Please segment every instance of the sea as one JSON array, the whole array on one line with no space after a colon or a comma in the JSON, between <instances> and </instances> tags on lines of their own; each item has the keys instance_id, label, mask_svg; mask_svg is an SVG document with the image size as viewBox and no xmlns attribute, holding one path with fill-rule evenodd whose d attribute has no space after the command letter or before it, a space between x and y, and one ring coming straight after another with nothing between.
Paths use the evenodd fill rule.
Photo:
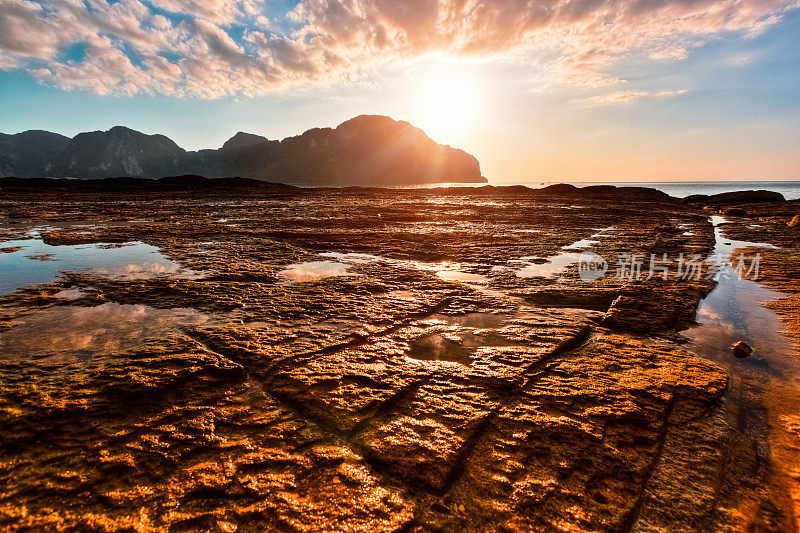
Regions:
<instances>
[{"instance_id":1,"label":"sea","mask_svg":"<svg viewBox=\"0 0 800 533\"><path fill-rule=\"evenodd\" d=\"M705 194L709 195L742 190L767 190L782 193L787 200L800 199L800 181L679 181L657 182L579 182L557 181L523 182L514 183L508 182L495 182L490 179L489 185L522 185L533 188L539 188L558 183L570 183L578 187L598 185L632 186L649 187L657 189L675 197L681 198L695 194Z\"/></svg>"}]
</instances>

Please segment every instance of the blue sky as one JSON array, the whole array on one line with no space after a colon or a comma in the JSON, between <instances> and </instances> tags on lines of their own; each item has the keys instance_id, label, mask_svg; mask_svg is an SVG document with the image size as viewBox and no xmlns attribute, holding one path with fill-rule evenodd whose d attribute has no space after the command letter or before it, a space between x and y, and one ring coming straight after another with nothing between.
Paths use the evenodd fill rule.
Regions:
<instances>
[{"instance_id":1,"label":"blue sky","mask_svg":"<svg viewBox=\"0 0 800 533\"><path fill-rule=\"evenodd\" d=\"M497 182L567 180L800 179L800 12L776 2L754 0L750 11L768 5L746 21L734 10L718 16L718 2L709 0L703 30L663 31L658 23L644 32L630 10L617 14L616 26L637 44L629 48L587 23L586 34L562 47L537 25L528 40L506 43L504 30L516 35L515 28L496 28L483 43L476 35L465 50L457 33L432 39L424 34L426 18L412 11L359 13L353 28L390 29L394 37L373 47L350 41L352 34L325 26L332 13L317 13L319 1L301 5L308 12L286 16L295 3L244 4L217 0L219 19L201 18L190 0L174 0L163 5L122 0L113 18L87 15L85 27L70 40L43 47L36 43L0 41L0 95L0 132L13 133L29 129L44 129L68 135L123 125L148 133L164 133L186 149L215 148L239 130L279 139L318 126L332 126L361 113L384 114L422 126L437 141L467 149L479 158L486 176ZM123 20L130 14L133 30L108 22ZM686 14L677 14L663 25L672 29ZM557 32L573 23L571 19L550 24ZM45 7L31 16L44 20L49 16ZM114 9L114 3L94 0L94 4ZM0 0L10 5L30 0ZM189 7L174 12L176 2ZM715 22L721 31L706 31Z\"/></svg>"}]
</instances>

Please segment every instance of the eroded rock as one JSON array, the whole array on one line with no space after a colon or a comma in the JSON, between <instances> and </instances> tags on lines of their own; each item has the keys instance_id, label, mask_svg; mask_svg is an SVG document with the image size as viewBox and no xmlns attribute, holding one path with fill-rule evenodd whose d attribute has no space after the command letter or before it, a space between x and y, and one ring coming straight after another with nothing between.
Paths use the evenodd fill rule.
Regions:
<instances>
[{"instance_id":1,"label":"eroded rock","mask_svg":"<svg viewBox=\"0 0 800 533\"><path fill-rule=\"evenodd\" d=\"M21 238L41 224L43 239L54 244L146 242L202 277L123 280L74 271L48 284L19 291L0 300L0 341L18 348L0 354L0 422L6 437L0 442L0 529L322 531L346 527L353 531L405 531L743 529L764 522L757 509L772 496L761 492L764 441L748 437L767 434L763 416L736 411L751 400L726 397L730 383L724 370L665 339L692 322L698 303L714 283L655 278L636 282L610 274L594 283L581 282L574 264L550 277L517 277L520 258L550 258L577 241L596 241L590 248L613 263L622 252L649 256L654 234L667 235L670 253L708 253L715 238L706 215L660 194L603 187L577 193L571 186L533 192L524 188L449 189L421 191L250 189L246 198L222 187L200 198L177 190L141 200L122 192L21 192L2 201L0 208L20 223L0 227L5 239ZM81 309L147 308L139 336L124 328L110 329L62 358L22 345L25 325L66 317L53 332L72 345L68 324L88 336L103 324L76 320ZM278 274L285 266L329 259L331 252L354 275L290 284ZM471 274L460 279L442 279L441 270ZM183 308L182 321L159 323ZM786 216L775 212L787 235Z\"/></svg>"}]
</instances>

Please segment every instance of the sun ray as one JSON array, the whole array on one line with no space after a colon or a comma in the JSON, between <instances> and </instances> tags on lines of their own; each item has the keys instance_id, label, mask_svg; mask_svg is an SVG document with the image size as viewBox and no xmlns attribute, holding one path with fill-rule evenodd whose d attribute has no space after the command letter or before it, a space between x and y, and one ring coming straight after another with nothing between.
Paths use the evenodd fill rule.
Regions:
<instances>
[{"instance_id":1,"label":"sun ray","mask_svg":"<svg viewBox=\"0 0 800 533\"><path fill-rule=\"evenodd\" d=\"M465 70L441 66L422 75L414 91L413 99L417 123L437 141L451 144L468 130L472 128L480 110L480 95L475 77Z\"/></svg>"}]
</instances>

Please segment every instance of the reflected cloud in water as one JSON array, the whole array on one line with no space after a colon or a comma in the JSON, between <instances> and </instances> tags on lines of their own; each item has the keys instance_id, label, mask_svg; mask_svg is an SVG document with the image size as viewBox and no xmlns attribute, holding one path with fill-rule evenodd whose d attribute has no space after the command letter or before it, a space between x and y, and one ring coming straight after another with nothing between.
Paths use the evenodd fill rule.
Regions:
<instances>
[{"instance_id":1,"label":"reflected cloud in water","mask_svg":"<svg viewBox=\"0 0 800 533\"><path fill-rule=\"evenodd\" d=\"M9 248L15 251L0 254L0 294L8 294L27 286L35 286L54 281L62 272L87 272L111 278L125 280L147 279L162 276L199 277L199 273L181 267L181 265L164 257L156 247L140 242L134 242L116 245L101 244L52 246L45 243L39 238L4 242L4 248Z\"/></svg>"},{"instance_id":2,"label":"reflected cloud in water","mask_svg":"<svg viewBox=\"0 0 800 533\"><path fill-rule=\"evenodd\" d=\"M157 309L142 305L126 305L115 303L107 303L94 307L82 307L62 306L46 309L29 316L15 320L14 327L0 334L0 358L25 358L72 361L89 359L101 354L116 354L135 349L148 341L162 339L166 336L179 333L181 326L203 324L209 321L209 317L193 309Z\"/></svg>"}]
</instances>

